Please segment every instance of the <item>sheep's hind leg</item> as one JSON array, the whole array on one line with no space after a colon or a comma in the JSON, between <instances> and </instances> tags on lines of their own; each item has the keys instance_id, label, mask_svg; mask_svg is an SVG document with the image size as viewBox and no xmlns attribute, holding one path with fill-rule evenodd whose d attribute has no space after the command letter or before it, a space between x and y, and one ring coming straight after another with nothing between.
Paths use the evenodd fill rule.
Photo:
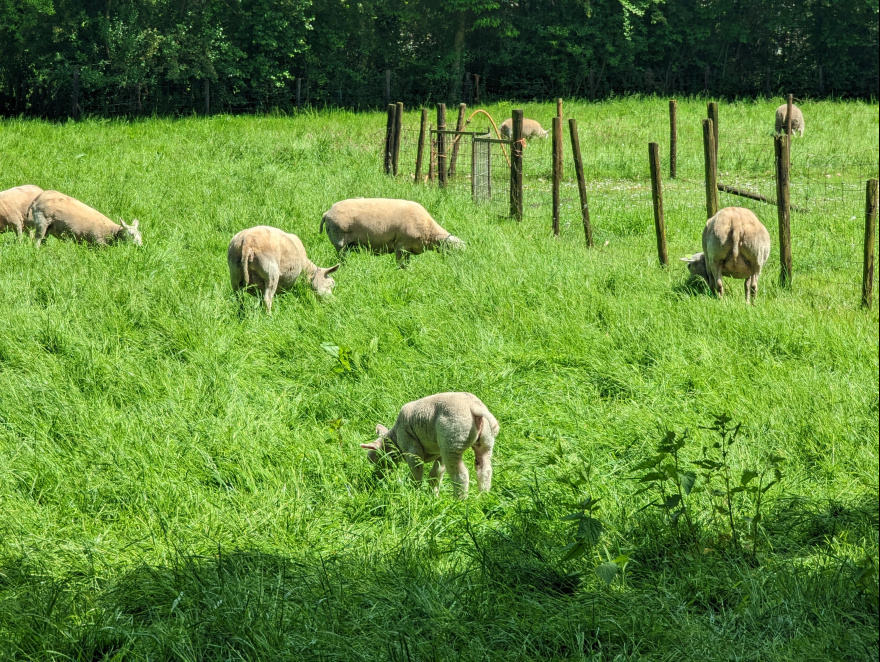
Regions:
<instances>
[{"instance_id":1,"label":"sheep's hind leg","mask_svg":"<svg viewBox=\"0 0 880 662\"><path fill-rule=\"evenodd\" d=\"M487 492L491 489L492 471L491 459L492 457L492 446L483 444L474 447L475 459L475 465L477 476L478 485L481 492Z\"/></svg>"},{"instance_id":2,"label":"sheep's hind leg","mask_svg":"<svg viewBox=\"0 0 880 662\"><path fill-rule=\"evenodd\" d=\"M445 471L445 466L443 463L442 459L438 458L435 461L429 474L429 484L435 495L435 496L439 494L439 486Z\"/></svg>"},{"instance_id":3,"label":"sheep's hind leg","mask_svg":"<svg viewBox=\"0 0 880 662\"><path fill-rule=\"evenodd\" d=\"M467 498L469 478L469 472L463 461L461 454L444 456L443 461L449 473L450 479L453 485L453 490L456 498L463 499Z\"/></svg>"}]
</instances>

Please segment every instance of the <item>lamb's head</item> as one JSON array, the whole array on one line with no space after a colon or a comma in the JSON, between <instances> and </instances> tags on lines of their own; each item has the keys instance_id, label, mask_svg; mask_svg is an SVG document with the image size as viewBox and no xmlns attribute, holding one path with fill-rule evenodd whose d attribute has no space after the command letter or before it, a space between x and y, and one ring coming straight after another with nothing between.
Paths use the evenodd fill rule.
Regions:
<instances>
[{"instance_id":1,"label":"lamb's head","mask_svg":"<svg viewBox=\"0 0 880 662\"><path fill-rule=\"evenodd\" d=\"M335 286L335 280L329 275L339 269L340 265L338 264L329 268L324 268L316 267L314 275L311 277L310 284L312 288L319 297L325 297L331 295L332 291Z\"/></svg>"},{"instance_id":2,"label":"lamb's head","mask_svg":"<svg viewBox=\"0 0 880 662\"><path fill-rule=\"evenodd\" d=\"M390 431L384 426L380 424L376 426L376 433L378 437L375 441L365 444L359 445L364 449L368 451L368 459L374 466L374 472L376 476L381 478L391 468L401 460L401 455L396 445L390 435Z\"/></svg>"},{"instance_id":3,"label":"lamb's head","mask_svg":"<svg viewBox=\"0 0 880 662\"><path fill-rule=\"evenodd\" d=\"M118 219L122 229L117 236L119 241L124 243L129 242L137 246L142 246L142 236L138 229L139 223L138 219L134 219L130 225L126 224L122 219Z\"/></svg>"},{"instance_id":4,"label":"lamb's head","mask_svg":"<svg viewBox=\"0 0 880 662\"><path fill-rule=\"evenodd\" d=\"M455 236L450 234L440 242L440 246L445 250L465 250L466 246L465 242L459 238Z\"/></svg>"},{"instance_id":5,"label":"lamb's head","mask_svg":"<svg viewBox=\"0 0 880 662\"><path fill-rule=\"evenodd\" d=\"M693 276L703 278L708 284L709 280L704 253L700 252L688 258L680 258L680 260L687 263L689 272Z\"/></svg>"},{"instance_id":6,"label":"lamb's head","mask_svg":"<svg viewBox=\"0 0 880 662\"><path fill-rule=\"evenodd\" d=\"M537 134L537 137L542 138L547 138L549 135L549 130L543 130L543 132Z\"/></svg>"}]
</instances>

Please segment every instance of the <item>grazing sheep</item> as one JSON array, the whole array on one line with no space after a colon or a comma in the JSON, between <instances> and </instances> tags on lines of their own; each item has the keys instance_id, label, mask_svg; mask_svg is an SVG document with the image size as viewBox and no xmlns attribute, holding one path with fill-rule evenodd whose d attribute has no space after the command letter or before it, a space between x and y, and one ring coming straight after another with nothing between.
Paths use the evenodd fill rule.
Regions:
<instances>
[{"instance_id":1,"label":"grazing sheep","mask_svg":"<svg viewBox=\"0 0 880 662\"><path fill-rule=\"evenodd\" d=\"M29 208L34 199L43 192L42 188L32 185L23 185L0 192L0 233L12 228L20 238Z\"/></svg>"},{"instance_id":2,"label":"grazing sheep","mask_svg":"<svg viewBox=\"0 0 880 662\"><path fill-rule=\"evenodd\" d=\"M26 222L26 227L35 229L35 242L38 247L47 234L58 237L72 236L75 240L104 246L116 242L131 242L139 246L143 244L141 234L138 230L139 222L136 218L130 226L121 221L119 226L96 210L73 198L56 191L49 190L42 193L34 199L28 211Z\"/></svg>"},{"instance_id":3,"label":"grazing sheep","mask_svg":"<svg viewBox=\"0 0 880 662\"><path fill-rule=\"evenodd\" d=\"M227 258L233 292L255 286L260 292L268 310L271 314L272 299L277 289L284 291L291 288L301 274L305 274L313 290L320 296L331 295L336 281L329 275L339 268L339 264L329 268L319 268L308 259L303 244L297 236L269 226L256 226L239 232L230 241Z\"/></svg>"},{"instance_id":4,"label":"grazing sheep","mask_svg":"<svg viewBox=\"0 0 880 662\"><path fill-rule=\"evenodd\" d=\"M745 279L745 301L754 303L757 293L759 276L770 252L770 237L766 228L750 210L737 207L728 207L720 210L707 221L702 237L703 252L681 260L687 262L690 274L704 278L709 284L711 289L721 298L724 292L722 276Z\"/></svg>"},{"instance_id":5,"label":"grazing sheep","mask_svg":"<svg viewBox=\"0 0 880 662\"><path fill-rule=\"evenodd\" d=\"M545 138L549 136L549 131L543 129L539 122L529 119L524 118L522 130L523 138L527 139L534 138ZM502 122L500 129L500 133L503 138L512 138L513 131L512 126L513 121L511 117Z\"/></svg>"},{"instance_id":6,"label":"grazing sheep","mask_svg":"<svg viewBox=\"0 0 880 662\"><path fill-rule=\"evenodd\" d=\"M436 495L444 472L448 468L456 497L465 499L468 492L469 473L462 459L464 452L472 447L475 455L475 465L480 491L490 491L492 475L491 459L495 438L499 431L498 421L474 394L463 392L449 392L431 395L402 406L392 430L377 424L378 440L360 446L368 451L369 460L376 465L376 473L381 476L393 464L406 460L415 481L422 482L424 464L433 462L428 481Z\"/></svg>"},{"instance_id":7,"label":"grazing sheep","mask_svg":"<svg viewBox=\"0 0 880 662\"><path fill-rule=\"evenodd\" d=\"M804 131L804 119L802 111L796 106L792 104L792 133L797 132L802 138ZM775 116L775 132L780 133L785 131L787 108L787 104L783 104L776 109Z\"/></svg>"},{"instance_id":8,"label":"grazing sheep","mask_svg":"<svg viewBox=\"0 0 880 662\"><path fill-rule=\"evenodd\" d=\"M377 252L393 252L401 264L405 253L418 254L429 248L464 248L464 242L444 230L419 203L405 200L377 198L357 198L337 202L324 214L318 231L323 232L325 224L328 238L340 254L351 246L359 245L368 247Z\"/></svg>"}]
</instances>

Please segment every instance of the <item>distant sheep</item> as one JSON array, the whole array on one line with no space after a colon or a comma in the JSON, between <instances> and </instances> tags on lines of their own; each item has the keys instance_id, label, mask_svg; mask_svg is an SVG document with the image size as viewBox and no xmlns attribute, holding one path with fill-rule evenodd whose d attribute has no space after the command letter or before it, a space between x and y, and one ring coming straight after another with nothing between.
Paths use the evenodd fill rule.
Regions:
<instances>
[{"instance_id":1,"label":"distant sheep","mask_svg":"<svg viewBox=\"0 0 880 662\"><path fill-rule=\"evenodd\" d=\"M35 229L35 242L38 247L46 235L60 237L69 236L75 240L103 246L117 242L130 242L140 246L143 238L138 230L139 222L136 218L130 226L121 221L118 225L96 210L73 198L56 191L49 190L42 193L34 199L28 211L26 227Z\"/></svg>"},{"instance_id":2,"label":"distant sheep","mask_svg":"<svg viewBox=\"0 0 880 662\"><path fill-rule=\"evenodd\" d=\"M746 301L754 303L757 293L759 276L770 252L770 237L766 228L750 210L737 207L728 207L720 210L706 222L702 237L703 252L688 258L680 258L687 263L691 274L705 279L721 299L724 292L722 276L744 279Z\"/></svg>"},{"instance_id":3,"label":"distant sheep","mask_svg":"<svg viewBox=\"0 0 880 662\"><path fill-rule=\"evenodd\" d=\"M357 198L337 202L324 214L318 230L323 233L325 225L328 238L339 254L353 246L366 246L377 252L394 252L398 262L402 262L405 254L421 254L425 249L450 248L464 248L464 242L443 229L419 203L405 200L377 198Z\"/></svg>"},{"instance_id":4,"label":"distant sheep","mask_svg":"<svg viewBox=\"0 0 880 662\"><path fill-rule=\"evenodd\" d=\"M0 233L12 228L20 238L22 233L29 208L34 199L43 192L42 188L32 185L23 185L0 192Z\"/></svg>"},{"instance_id":5,"label":"distant sheep","mask_svg":"<svg viewBox=\"0 0 880 662\"><path fill-rule=\"evenodd\" d=\"M416 482L422 482L424 464L433 463L429 476L429 483L437 495L444 471L448 469L456 497L463 499L468 495L469 473L462 459L464 452L471 447L474 451L476 472L480 491L490 491L492 475L491 458L495 439L499 431L499 423L485 405L473 394L464 392L449 392L432 395L409 403L401 408L393 427L389 430L382 425L377 425L378 440L360 446L367 450L370 461L376 465L377 474L381 475L393 464L405 459Z\"/></svg>"},{"instance_id":6,"label":"distant sheep","mask_svg":"<svg viewBox=\"0 0 880 662\"><path fill-rule=\"evenodd\" d=\"M319 268L308 259L303 244L297 236L269 226L256 226L237 233L230 242L227 256L231 283L233 291L255 287L261 294L267 309L271 314L271 305L276 290L284 291L291 288L299 277L304 274L313 290L320 296L331 295L336 281L329 275L339 268L339 264L329 268Z\"/></svg>"},{"instance_id":7,"label":"distant sheep","mask_svg":"<svg viewBox=\"0 0 880 662\"><path fill-rule=\"evenodd\" d=\"M799 107L792 105L792 133L797 132L802 138L805 126L803 114ZM775 116L775 129L777 133L785 132L787 109L787 104L783 104L776 109Z\"/></svg>"},{"instance_id":8,"label":"distant sheep","mask_svg":"<svg viewBox=\"0 0 880 662\"><path fill-rule=\"evenodd\" d=\"M543 129L539 122L531 119L524 118L522 129L523 138L527 139L534 138L545 138L549 135L549 131ZM513 121L511 117L502 122L500 129L501 136L508 139L512 138L513 131L512 126Z\"/></svg>"}]
</instances>

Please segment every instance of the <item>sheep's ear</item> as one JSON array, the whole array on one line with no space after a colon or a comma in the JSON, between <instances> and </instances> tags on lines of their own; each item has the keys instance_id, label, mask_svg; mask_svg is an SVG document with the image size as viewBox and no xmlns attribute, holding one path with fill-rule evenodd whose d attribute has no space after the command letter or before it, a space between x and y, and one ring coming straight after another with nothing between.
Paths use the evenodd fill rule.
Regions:
<instances>
[{"instance_id":1,"label":"sheep's ear","mask_svg":"<svg viewBox=\"0 0 880 662\"><path fill-rule=\"evenodd\" d=\"M689 257L683 257L678 259L681 261L688 263L689 263L693 260Z\"/></svg>"},{"instance_id":2,"label":"sheep's ear","mask_svg":"<svg viewBox=\"0 0 880 662\"><path fill-rule=\"evenodd\" d=\"M328 275L336 271L340 268L340 264L338 262L338 264L332 267L326 269L325 274L326 275Z\"/></svg>"},{"instance_id":3,"label":"sheep's ear","mask_svg":"<svg viewBox=\"0 0 880 662\"><path fill-rule=\"evenodd\" d=\"M127 225L122 218L118 218L119 223L123 228L128 229L129 229L130 226Z\"/></svg>"},{"instance_id":4,"label":"sheep's ear","mask_svg":"<svg viewBox=\"0 0 880 662\"><path fill-rule=\"evenodd\" d=\"M387 436L389 431L386 427L380 424L378 424L376 428L376 434L380 435L381 436Z\"/></svg>"},{"instance_id":5,"label":"sheep's ear","mask_svg":"<svg viewBox=\"0 0 880 662\"><path fill-rule=\"evenodd\" d=\"M132 229L137 229L139 225L139 223L138 219L133 219L131 226Z\"/></svg>"},{"instance_id":6,"label":"sheep's ear","mask_svg":"<svg viewBox=\"0 0 880 662\"><path fill-rule=\"evenodd\" d=\"M364 443L360 444L361 448L368 450L376 451L381 450L382 444L380 440L376 440L376 441L368 443Z\"/></svg>"}]
</instances>

